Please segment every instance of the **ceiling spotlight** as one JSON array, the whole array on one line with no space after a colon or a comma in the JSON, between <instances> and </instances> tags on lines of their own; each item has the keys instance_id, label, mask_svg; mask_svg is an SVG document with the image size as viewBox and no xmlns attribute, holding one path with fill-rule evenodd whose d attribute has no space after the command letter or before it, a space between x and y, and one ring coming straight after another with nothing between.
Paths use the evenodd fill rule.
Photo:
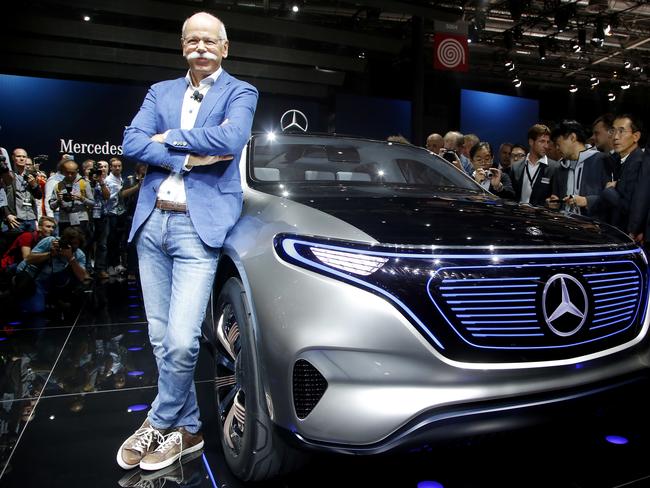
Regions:
<instances>
[{"instance_id":1,"label":"ceiling spotlight","mask_svg":"<svg viewBox=\"0 0 650 488\"><path fill-rule=\"evenodd\" d=\"M296 4L294 4L291 9L293 13L298 13L299 11L299 6Z\"/></svg>"},{"instance_id":2,"label":"ceiling spotlight","mask_svg":"<svg viewBox=\"0 0 650 488\"><path fill-rule=\"evenodd\" d=\"M624 64L624 68L627 69L631 68L632 67L632 63L629 61L625 61Z\"/></svg>"},{"instance_id":3,"label":"ceiling spotlight","mask_svg":"<svg viewBox=\"0 0 650 488\"><path fill-rule=\"evenodd\" d=\"M366 59L366 55L365 52L361 51L358 55L358 58L361 59Z\"/></svg>"},{"instance_id":4,"label":"ceiling spotlight","mask_svg":"<svg viewBox=\"0 0 650 488\"><path fill-rule=\"evenodd\" d=\"M581 47L578 41L579 40L574 40L572 46L573 51L576 53L577 53L581 51Z\"/></svg>"},{"instance_id":5,"label":"ceiling spotlight","mask_svg":"<svg viewBox=\"0 0 650 488\"><path fill-rule=\"evenodd\" d=\"M613 35L613 30L611 25L609 24L607 24L604 28L603 33L608 37Z\"/></svg>"},{"instance_id":6,"label":"ceiling spotlight","mask_svg":"<svg viewBox=\"0 0 650 488\"><path fill-rule=\"evenodd\" d=\"M590 78L590 82L593 83L594 83L599 80L598 79L595 75L592 75Z\"/></svg>"},{"instance_id":7,"label":"ceiling spotlight","mask_svg":"<svg viewBox=\"0 0 650 488\"><path fill-rule=\"evenodd\" d=\"M540 43L538 48L539 54L539 56L541 60L545 60L546 58L546 48L543 43Z\"/></svg>"},{"instance_id":8,"label":"ceiling spotlight","mask_svg":"<svg viewBox=\"0 0 650 488\"><path fill-rule=\"evenodd\" d=\"M616 96L613 92L609 92L607 96L609 101L615 101L616 97Z\"/></svg>"},{"instance_id":9,"label":"ceiling spotlight","mask_svg":"<svg viewBox=\"0 0 650 488\"><path fill-rule=\"evenodd\" d=\"M569 92L571 93L575 93L579 90L578 89L577 85L573 84L571 84L569 88Z\"/></svg>"},{"instance_id":10,"label":"ceiling spotlight","mask_svg":"<svg viewBox=\"0 0 650 488\"><path fill-rule=\"evenodd\" d=\"M567 69L567 65L566 63L562 63L561 68L563 69Z\"/></svg>"},{"instance_id":11,"label":"ceiling spotlight","mask_svg":"<svg viewBox=\"0 0 650 488\"><path fill-rule=\"evenodd\" d=\"M505 67L509 67L513 65L513 62L509 60L506 60L504 64Z\"/></svg>"},{"instance_id":12,"label":"ceiling spotlight","mask_svg":"<svg viewBox=\"0 0 650 488\"><path fill-rule=\"evenodd\" d=\"M597 84L598 86L600 82L597 78L596 80L591 82L591 84L592 88L597 86Z\"/></svg>"},{"instance_id":13,"label":"ceiling spotlight","mask_svg":"<svg viewBox=\"0 0 650 488\"><path fill-rule=\"evenodd\" d=\"M520 79L517 77L515 77L512 81L513 85L516 87L520 87L522 83Z\"/></svg>"},{"instance_id":14,"label":"ceiling spotlight","mask_svg":"<svg viewBox=\"0 0 650 488\"><path fill-rule=\"evenodd\" d=\"M86 14L83 18L84 21L89 22L91 19L91 17L87 15Z\"/></svg>"},{"instance_id":15,"label":"ceiling spotlight","mask_svg":"<svg viewBox=\"0 0 650 488\"><path fill-rule=\"evenodd\" d=\"M603 47L604 43L604 38L598 38L594 37L591 41L591 44L596 47Z\"/></svg>"},{"instance_id":16,"label":"ceiling spotlight","mask_svg":"<svg viewBox=\"0 0 650 488\"><path fill-rule=\"evenodd\" d=\"M630 88L631 86L632 85L628 82L624 82L621 86L622 91L623 90L626 90Z\"/></svg>"}]
</instances>

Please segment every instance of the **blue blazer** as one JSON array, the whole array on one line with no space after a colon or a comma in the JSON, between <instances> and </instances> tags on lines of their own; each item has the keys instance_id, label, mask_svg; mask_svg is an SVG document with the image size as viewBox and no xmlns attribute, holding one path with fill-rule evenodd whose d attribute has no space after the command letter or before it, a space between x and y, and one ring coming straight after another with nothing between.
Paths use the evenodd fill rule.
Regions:
<instances>
[{"instance_id":1,"label":"blue blazer","mask_svg":"<svg viewBox=\"0 0 650 488\"><path fill-rule=\"evenodd\" d=\"M202 101L194 128L186 130L180 129L181 109L187 86L185 78L160 82L151 86L139 111L124 133L123 154L149 165L147 173L141 187L129 237L131 241L154 209L158 190L171 171L183 174L189 215L197 232L204 243L212 247L221 247L227 233L239 218L242 206L242 192L240 180L239 163L241 153L250 136L258 95L257 90L252 86L235 78L223 71ZM201 155L233 155L233 159L206 166L193 167L189 172L183 169L185 158L190 153ZM165 144L151 141L151 136L168 131Z\"/></svg>"}]
</instances>

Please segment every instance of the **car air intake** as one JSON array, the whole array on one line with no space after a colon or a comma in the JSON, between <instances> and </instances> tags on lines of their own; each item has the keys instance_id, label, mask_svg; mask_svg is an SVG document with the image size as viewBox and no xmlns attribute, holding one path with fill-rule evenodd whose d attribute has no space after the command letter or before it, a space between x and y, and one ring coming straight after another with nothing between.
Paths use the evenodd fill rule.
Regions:
<instances>
[{"instance_id":1,"label":"car air intake","mask_svg":"<svg viewBox=\"0 0 650 488\"><path fill-rule=\"evenodd\" d=\"M324 394L328 386L326 379L323 376L312 364L305 360L301 359L295 362L293 373L293 397L296 414L298 418L303 419L313 410Z\"/></svg>"}]
</instances>

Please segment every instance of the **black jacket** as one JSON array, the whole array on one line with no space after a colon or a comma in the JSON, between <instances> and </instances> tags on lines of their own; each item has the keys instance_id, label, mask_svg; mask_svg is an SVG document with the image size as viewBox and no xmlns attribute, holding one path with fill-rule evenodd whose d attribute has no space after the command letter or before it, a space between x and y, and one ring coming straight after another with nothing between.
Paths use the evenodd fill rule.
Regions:
<instances>
[{"instance_id":1,"label":"black jacket","mask_svg":"<svg viewBox=\"0 0 650 488\"><path fill-rule=\"evenodd\" d=\"M547 165L540 163L542 167L538 172L533 182L532 191L529 202L531 205L542 206L546 205L546 200L552 193L553 186L559 166L557 162L550 160ZM526 164L526 160L514 163L511 174L513 185L516 195L516 199L521 202L523 180L526 176L525 170Z\"/></svg>"},{"instance_id":2,"label":"black jacket","mask_svg":"<svg viewBox=\"0 0 650 488\"><path fill-rule=\"evenodd\" d=\"M644 163L644 152L639 147L629 154L622 167L621 174L615 188L606 188L600 196L611 212L611 223L626 233L637 234L645 230L648 208L647 199L650 194L648 186L650 177Z\"/></svg>"},{"instance_id":3,"label":"black jacket","mask_svg":"<svg viewBox=\"0 0 650 488\"><path fill-rule=\"evenodd\" d=\"M611 180L611 175L608 164L610 159L609 155L593 150L593 154L584 159L582 166L582 170L580 174L579 195L587 198L587 206L582 213L586 215L598 218L604 218L604 214L601 211L600 196L605 187L607 182ZM567 188L569 176L572 170L568 161L562 161L559 168L553 183L553 194L557 196L561 199L569 194L571 190Z\"/></svg>"}]
</instances>

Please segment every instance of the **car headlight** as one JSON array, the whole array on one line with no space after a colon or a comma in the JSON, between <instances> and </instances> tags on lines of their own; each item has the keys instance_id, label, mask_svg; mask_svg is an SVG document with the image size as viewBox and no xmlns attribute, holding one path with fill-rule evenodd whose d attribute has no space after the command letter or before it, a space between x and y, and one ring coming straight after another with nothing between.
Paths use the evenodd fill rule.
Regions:
<instances>
[{"instance_id":1,"label":"car headlight","mask_svg":"<svg viewBox=\"0 0 650 488\"><path fill-rule=\"evenodd\" d=\"M326 265L345 271L364 276L368 276L381 268L388 260L387 258L366 255L358 253L344 252L330 249L315 247L309 247L314 256Z\"/></svg>"}]
</instances>

